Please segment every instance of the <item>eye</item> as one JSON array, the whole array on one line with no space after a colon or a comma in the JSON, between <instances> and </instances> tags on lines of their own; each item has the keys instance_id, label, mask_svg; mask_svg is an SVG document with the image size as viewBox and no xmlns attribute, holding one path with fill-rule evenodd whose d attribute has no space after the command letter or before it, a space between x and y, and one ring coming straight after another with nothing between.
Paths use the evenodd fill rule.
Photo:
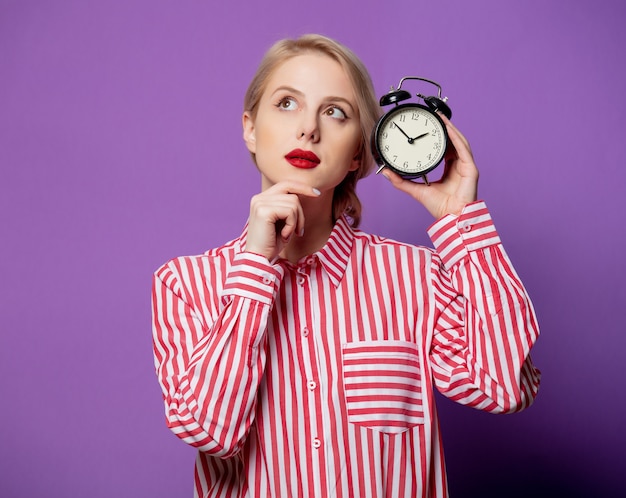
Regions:
<instances>
[{"instance_id":1,"label":"eye","mask_svg":"<svg viewBox=\"0 0 626 498\"><path fill-rule=\"evenodd\" d=\"M286 110L293 110L297 109L298 106L296 100L292 97L285 97L280 99L276 105L279 109Z\"/></svg>"},{"instance_id":2,"label":"eye","mask_svg":"<svg viewBox=\"0 0 626 498\"><path fill-rule=\"evenodd\" d=\"M342 120L347 119L347 115L340 106L333 105L325 110L324 114L336 119L340 119Z\"/></svg>"}]
</instances>

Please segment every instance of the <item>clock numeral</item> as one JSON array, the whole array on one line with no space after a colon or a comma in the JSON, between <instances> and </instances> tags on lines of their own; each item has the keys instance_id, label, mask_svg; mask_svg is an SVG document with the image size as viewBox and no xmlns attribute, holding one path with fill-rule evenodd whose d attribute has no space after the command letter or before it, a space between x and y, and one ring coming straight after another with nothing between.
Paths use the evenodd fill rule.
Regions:
<instances>
[{"instance_id":1,"label":"clock numeral","mask_svg":"<svg viewBox=\"0 0 626 498\"><path fill-rule=\"evenodd\" d=\"M389 130L390 129L392 130L396 128L395 122L391 122L389 126Z\"/></svg>"},{"instance_id":2,"label":"clock numeral","mask_svg":"<svg viewBox=\"0 0 626 498\"><path fill-rule=\"evenodd\" d=\"M384 147L384 151L387 152L389 151L389 145L385 145Z\"/></svg>"},{"instance_id":3,"label":"clock numeral","mask_svg":"<svg viewBox=\"0 0 626 498\"><path fill-rule=\"evenodd\" d=\"M406 161L403 163L403 167L407 168L409 167L409 163L410 162Z\"/></svg>"},{"instance_id":4,"label":"clock numeral","mask_svg":"<svg viewBox=\"0 0 626 498\"><path fill-rule=\"evenodd\" d=\"M394 154L393 159L394 164L397 160L398 156L396 155L395 156Z\"/></svg>"},{"instance_id":5,"label":"clock numeral","mask_svg":"<svg viewBox=\"0 0 626 498\"><path fill-rule=\"evenodd\" d=\"M388 132L386 131L385 130L382 134L382 138L387 139L388 137Z\"/></svg>"},{"instance_id":6,"label":"clock numeral","mask_svg":"<svg viewBox=\"0 0 626 498\"><path fill-rule=\"evenodd\" d=\"M406 114L402 114L399 118L399 119L401 122L405 122L406 120Z\"/></svg>"},{"instance_id":7,"label":"clock numeral","mask_svg":"<svg viewBox=\"0 0 626 498\"><path fill-rule=\"evenodd\" d=\"M412 115L412 120L418 120L419 118L419 114L415 112L413 112Z\"/></svg>"}]
</instances>

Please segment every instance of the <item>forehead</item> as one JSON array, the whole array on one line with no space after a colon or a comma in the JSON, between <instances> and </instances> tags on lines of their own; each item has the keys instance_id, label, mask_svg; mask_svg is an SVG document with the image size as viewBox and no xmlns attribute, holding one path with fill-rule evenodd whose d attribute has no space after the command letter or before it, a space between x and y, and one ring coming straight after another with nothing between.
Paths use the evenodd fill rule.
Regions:
<instances>
[{"instance_id":1,"label":"forehead","mask_svg":"<svg viewBox=\"0 0 626 498\"><path fill-rule=\"evenodd\" d=\"M264 94L271 94L281 87L290 87L312 97L316 96L325 97L341 97L351 101L355 100L355 91L351 80L341 64L327 55L320 53L306 53L292 57L281 63L276 67L269 77Z\"/></svg>"}]
</instances>

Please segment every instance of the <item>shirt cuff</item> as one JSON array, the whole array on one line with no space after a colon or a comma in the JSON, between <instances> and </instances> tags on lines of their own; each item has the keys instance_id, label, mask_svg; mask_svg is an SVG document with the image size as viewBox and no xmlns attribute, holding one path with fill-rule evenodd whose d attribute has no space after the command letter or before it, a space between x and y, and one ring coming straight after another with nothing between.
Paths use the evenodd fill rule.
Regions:
<instances>
[{"instance_id":1,"label":"shirt cuff","mask_svg":"<svg viewBox=\"0 0 626 498\"><path fill-rule=\"evenodd\" d=\"M282 267L278 265L273 265L263 256L248 252L242 252L235 255L232 265L227 275L224 287L223 296L238 296L252 299L269 305L273 303L284 274Z\"/></svg>"},{"instance_id":2,"label":"shirt cuff","mask_svg":"<svg viewBox=\"0 0 626 498\"><path fill-rule=\"evenodd\" d=\"M450 268L468 255L469 251L474 251L495 245L500 244L500 240L486 205L483 201L476 201L465 206L460 215L446 215L434 223L427 231L446 268Z\"/></svg>"}]
</instances>

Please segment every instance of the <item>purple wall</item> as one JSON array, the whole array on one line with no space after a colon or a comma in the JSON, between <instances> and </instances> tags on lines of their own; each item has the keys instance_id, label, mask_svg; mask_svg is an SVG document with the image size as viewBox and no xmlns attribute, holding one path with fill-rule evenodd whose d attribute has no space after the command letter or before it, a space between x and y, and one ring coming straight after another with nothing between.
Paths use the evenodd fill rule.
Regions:
<instances>
[{"instance_id":1,"label":"purple wall","mask_svg":"<svg viewBox=\"0 0 626 498\"><path fill-rule=\"evenodd\" d=\"M533 357L544 373L540 396L531 410L512 416L487 415L440 400L453 497L568 496L616 496L623 487L625 322L624 207L626 180L624 61L626 5L621 1L468 1L358 3L358 10L338 2L223 2L131 0L41 2L3 0L0 4L0 266L2 287L0 305L0 496L11 498L191 496L194 452L168 432L152 363L149 296L152 270L173 256L200 252L236 236L245 221L249 199L260 183L241 140L240 119L243 92L264 50L277 38L315 31L335 37L354 49L367 63L380 95L406 75L415 74L439 80L454 112L453 119L471 141L481 173L480 195L488 201L507 249L533 297L543 330ZM377 176L361 183L365 229L403 240L426 244L425 229L431 221L426 211Z\"/></svg>"}]
</instances>

